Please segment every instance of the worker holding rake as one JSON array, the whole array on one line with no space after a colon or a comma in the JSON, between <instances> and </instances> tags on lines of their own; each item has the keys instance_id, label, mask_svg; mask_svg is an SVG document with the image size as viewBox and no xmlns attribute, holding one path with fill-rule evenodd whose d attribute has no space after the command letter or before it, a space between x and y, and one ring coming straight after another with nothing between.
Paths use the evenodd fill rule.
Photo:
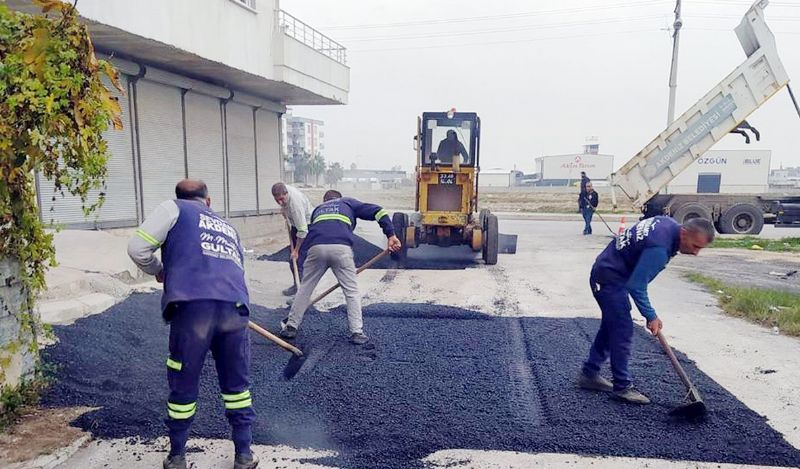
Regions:
<instances>
[{"instance_id":1,"label":"worker holding rake","mask_svg":"<svg viewBox=\"0 0 800 469\"><path fill-rule=\"evenodd\" d=\"M358 289L353 250L353 233L357 219L377 221L388 239L388 249L394 253L401 248L401 243L395 235L391 218L387 211L376 205L362 202L352 198L343 197L339 191L329 190L324 194L323 203L313 211L309 232L301 247L305 254L304 275L289 314L280 324L282 337L291 339L296 336L306 310L309 306L311 294L327 270L331 269L342 287L346 299L348 320L352 343L362 345L368 342L368 337L364 334L360 295Z\"/></svg>"},{"instance_id":2,"label":"worker holding rake","mask_svg":"<svg viewBox=\"0 0 800 469\"><path fill-rule=\"evenodd\" d=\"M307 196L298 189L281 182L273 184L271 191L275 200L281 207L281 211L289 226L290 248L290 258L289 263L291 271L295 274L295 262L297 265L296 279L303 280L303 259L300 254L302 244L308 233L308 226L311 221L312 205ZM296 294L298 285L295 284L281 292L286 296L292 296Z\"/></svg>"}]
</instances>

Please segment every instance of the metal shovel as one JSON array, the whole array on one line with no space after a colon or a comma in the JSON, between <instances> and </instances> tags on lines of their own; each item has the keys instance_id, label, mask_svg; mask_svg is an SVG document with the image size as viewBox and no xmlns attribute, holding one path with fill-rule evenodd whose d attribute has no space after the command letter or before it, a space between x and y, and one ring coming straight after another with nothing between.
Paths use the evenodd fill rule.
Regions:
<instances>
[{"instance_id":1,"label":"metal shovel","mask_svg":"<svg viewBox=\"0 0 800 469\"><path fill-rule=\"evenodd\" d=\"M684 403L670 411L670 415L675 416L689 418L698 418L704 416L707 412L707 408L698 391L680 364L671 348L661 333L659 332L657 337L664 351L669 358L674 368L687 390L687 394Z\"/></svg>"}]
</instances>

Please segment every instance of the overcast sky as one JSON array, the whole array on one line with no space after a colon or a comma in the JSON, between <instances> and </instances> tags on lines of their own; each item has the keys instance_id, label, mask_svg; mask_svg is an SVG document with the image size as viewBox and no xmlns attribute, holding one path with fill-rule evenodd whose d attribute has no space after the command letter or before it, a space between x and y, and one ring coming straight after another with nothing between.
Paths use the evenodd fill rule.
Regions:
<instances>
[{"instance_id":1,"label":"overcast sky","mask_svg":"<svg viewBox=\"0 0 800 469\"><path fill-rule=\"evenodd\" d=\"M672 24L674 0L561 0L555 3L535 0L280 0L282 8L346 46L351 82L347 106L295 106L293 114L325 121L325 158L361 168L387 169L398 164L407 170L414 167L412 140L418 115L425 111L476 111L482 119L482 167L514 168L531 172L537 156L579 152L586 136L599 136L601 153L615 155L615 166L619 167L666 127L669 68L672 42L668 28ZM677 117L743 61L745 56L733 30L751 3L743 0L684 0L676 113ZM737 134L726 137L715 149L772 149L772 167L800 165L800 120L785 89L747 119L762 133L762 141L748 145ZM785 69L800 82L800 0L773 0L766 10L767 21L775 35Z\"/></svg>"}]
</instances>

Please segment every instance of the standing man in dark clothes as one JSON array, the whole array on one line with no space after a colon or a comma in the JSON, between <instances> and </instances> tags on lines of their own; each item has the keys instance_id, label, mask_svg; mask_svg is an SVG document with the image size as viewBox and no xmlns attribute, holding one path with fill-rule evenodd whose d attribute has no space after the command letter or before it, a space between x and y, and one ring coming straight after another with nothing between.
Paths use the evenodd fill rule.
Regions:
<instances>
[{"instance_id":1,"label":"standing man in dark clothes","mask_svg":"<svg viewBox=\"0 0 800 469\"><path fill-rule=\"evenodd\" d=\"M592 234L591 221L599 202L599 198L597 192L593 190L593 186L591 182L588 182L585 187L586 192L580 196L579 202L579 206L585 222L585 226L583 232L584 235L588 235Z\"/></svg>"},{"instance_id":2,"label":"standing man in dark clothes","mask_svg":"<svg viewBox=\"0 0 800 469\"><path fill-rule=\"evenodd\" d=\"M579 213L583 213L581 206L581 201L585 197L586 193L586 184L592 180L589 179L584 171L581 171L580 175L581 175L580 185L579 204Z\"/></svg>"},{"instance_id":3,"label":"standing man in dark clothes","mask_svg":"<svg viewBox=\"0 0 800 469\"><path fill-rule=\"evenodd\" d=\"M694 218L681 225L670 217L658 216L643 220L632 226L606 247L596 259L590 275L590 285L593 295L601 309L602 317L599 330L578 378L577 386L590 390L612 392L620 399L634 404L648 404L651 400L634 388L628 366L632 343L633 329L629 296L633 298L635 304L647 321L647 327L653 335L657 335L663 325L649 301L647 286L677 253L696 255L714 239L715 231L710 221L700 218ZM610 356L613 384L600 375L600 367Z\"/></svg>"},{"instance_id":4,"label":"standing man in dark clothes","mask_svg":"<svg viewBox=\"0 0 800 469\"><path fill-rule=\"evenodd\" d=\"M401 243L395 235L391 218L387 211L376 205L361 202L352 198L343 197L338 191L329 190L324 195L322 204L314 209L308 235L300 248L306 250L304 271L305 275L302 280L288 317L281 322L281 336L291 339L296 336L306 310L309 306L311 294L324 274L331 268L341 286L346 299L348 320L352 343L362 345L368 342L368 337L364 334L361 303L352 248L353 242L353 233L357 219L377 221L388 239L388 249L394 253L401 248Z\"/></svg>"},{"instance_id":5,"label":"standing man in dark clothes","mask_svg":"<svg viewBox=\"0 0 800 469\"><path fill-rule=\"evenodd\" d=\"M256 418L249 389L249 366L250 358L248 328L249 296L244 276L243 253L238 233L233 227L211 210L207 187L202 181L186 179L178 183L175 190L176 200L161 202L128 242L128 255L143 271L156 277L165 286L161 302L163 318L170 324L169 353L166 363L169 388L166 424L169 430L170 452L163 464L164 469L186 469L185 447L196 410L200 376L207 352L211 350L216 367L226 416L231 426L235 450L234 469L254 469L259 461L251 453L252 426ZM153 254L160 248L162 261Z\"/></svg>"}]
</instances>

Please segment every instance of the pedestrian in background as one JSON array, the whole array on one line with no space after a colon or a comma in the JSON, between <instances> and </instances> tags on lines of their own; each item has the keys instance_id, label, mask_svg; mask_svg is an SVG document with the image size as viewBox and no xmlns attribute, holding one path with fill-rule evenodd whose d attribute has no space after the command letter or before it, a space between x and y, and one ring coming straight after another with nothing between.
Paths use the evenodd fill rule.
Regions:
<instances>
[{"instance_id":1,"label":"pedestrian in background","mask_svg":"<svg viewBox=\"0 0 800 469\"><path fill-rule=\"evenodd\" d=\"M272 186L272 195L281 208L281 212L289 224L290 228L290 237L292 245L289 262L290 270L294 273L294 261L298 267L298 277L302 282L303 274L303 264L304 260L301 256L301 246L308 233L308 225L310 224L313 207L307 196L298 189L279 181ZM293 285L281 292L286 296L292 296L296 294L298 285Z\"/></svg>"},{"instance_id":2,"label":"pedestrian in background","mask_svg":"<svg viewBox=\"0 0 800 469\"><path fill-rule=\"evenodd\" d=\"M592 235L591 220L599 202L599 197L596 191L594 191L593 186L591 182L587 182L585 189L585 193L580 196L579 203L579 208L581 211L585 224L583 235Z\"/></svg>"},{"instance_id":3,"label":"pedestrian in background","mask_svg":"<svg viewBox=\"0 0 800 469\"><path fill-rule=\"evenodd\" d=\"M234 469L254 469L259 461L251 453L252 426L256 419L249 387L250 346L248 333L249 295L244 276L243 251L236 229L211 210L207 187L202 181L186 179L179 182L175 189L176 199L163 202L147 218L129 241L128 252L131 259L146 273L156 276L157 281L164 284L161 305L163 318L170 324L169 354L166 360L167 375L170 392L167 401L167 418L165 422L169 430L170 452L163 464L164 469L185 469L187 465L185 455L190 428L196 412L200 376L208 350L213 355L226 416L231 426L235 450ZM161 261L153 254L161 248Z\"/></svg>"}]
</instances>

